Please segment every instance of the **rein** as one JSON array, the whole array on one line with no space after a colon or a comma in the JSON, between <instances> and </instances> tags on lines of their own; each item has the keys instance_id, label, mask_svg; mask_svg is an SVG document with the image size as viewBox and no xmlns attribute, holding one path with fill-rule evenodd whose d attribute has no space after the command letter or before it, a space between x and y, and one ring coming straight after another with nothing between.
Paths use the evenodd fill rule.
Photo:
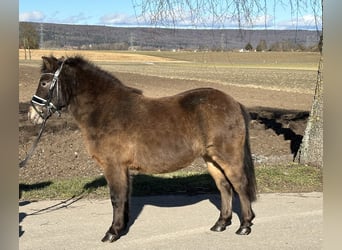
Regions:
<instances>
[{"instance_id":1,"label":"rein","mask_svg":"<svg viewBox=\"0 0 342 250\"><path fill-rule=\"evenodd\" d=\"M64 60L60 67L61 68L58 68L54 74L52 73L44 73L41 75L45 74L49 74L53 75L51 86L50 86L47 99L42 98L34 94L31 100L31 104L34 109L36 112L43 120L40 130L36 139L29 151L24 160L22 160L19 164L19 168L21 168L25 166L27 162L31 157L39 142L44 130L45 130L47 120L50 118L53 113L57 112L60 117L60 113L58 108L51 102L52 98L52 95L55 88L57 85L57 103L58 101L58 78L61 72L62 68L64 64ZM37 109L36 105L46 108L47 112L45 116Z\"/></svg>"}]
</instances>

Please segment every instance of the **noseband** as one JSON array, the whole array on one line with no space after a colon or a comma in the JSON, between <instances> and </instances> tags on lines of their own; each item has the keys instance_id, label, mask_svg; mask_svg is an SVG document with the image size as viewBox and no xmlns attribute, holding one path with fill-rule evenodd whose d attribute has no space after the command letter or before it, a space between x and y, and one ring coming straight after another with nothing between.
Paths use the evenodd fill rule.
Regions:
<instances>
[{"instance_id":1,"label":"noseband","mask_svg":"<svg viewBox=\"0 0 342 250\"><path fill-rule=\"evenodd\" d=\"M56 73L44 73L41 75L53 75L52 83L51 84L48 92L47 99L45 99L34 94L31 100L31 104L35 110L39 115L42 119L46 119L50 117L53 113L58 112L59 115L59 112L60 108L51 102L55 88L56 88L57 94L57 104L58 102L58 90L59 76L62 70L64 64L64 60L61 65L55 72ZM36 105L47 108L47 113L44 117L42 114L36 107Z\"/></svg>"}]
</instances>

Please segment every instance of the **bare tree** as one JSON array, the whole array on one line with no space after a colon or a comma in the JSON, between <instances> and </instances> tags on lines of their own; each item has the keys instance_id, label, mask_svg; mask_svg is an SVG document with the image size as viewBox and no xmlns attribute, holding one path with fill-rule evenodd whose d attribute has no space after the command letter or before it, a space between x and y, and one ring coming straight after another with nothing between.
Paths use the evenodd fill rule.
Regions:
<instances>
[{"instance_id":1,"label":"bare tree","mask_svg":"<svg viewBox=\"0 0 342 250\"><path fill-rule=\"evenodd\" d=\"M234 24L241 28L254 26L263 24L265 28L272 24L272 19L274 22L276 18L275 7L286 7L290 6L291 15L294 22L298 25L301 15L304 10L311 9L315 17L316 27L320 26L322 8L321 8L323 0L274 0L272 6L269 6L270 1L250 0L132 0L134 6L137 13L151 24L169 26L175 25L182 26L190 26L225 27L229 24Z\"/></svg>"},{"instance_id":2,"label":"bare tree","mask_svg":"<svg viewBox=\"0 0 342 250\"><path fill-rule=\"evenodd\" d=\"M297 160L302 163L319 167L323 167L323 85L323 24L322 26L322 32L320 36L320 40L318 46L321 55L318 68L317 78L314 98L308 122L299 151L298 155ZM322 1L322 13L323 11L323 0Z\"/></svg>"},{"instance_id":3,"label":"bare tree","mask_svg":"<svg viewBox=\"0 0 342 250\"><path fill-rule=\"evenodd\" d=\"M132 0L134 6L138 13L152 24L166 26L190 26L225 27L227 23L232 23L240 28L253 27L263 22L265 29L273 23L269 17L273 15L273 21L276 17L275 12L275 6L290 6L291 15L298 30L299 20L303 11L309 8L314 12L316 28L321 37L319 46L322 56L323 34L323 0L274 0L272 8L268 5L269 1L249 0ZM316 84L316 90L307 126L297 159L301 163L323 167L323 64L323 59L321 55ZM319 27L322 27L321 32Z\"/></svg>"},{"instance_id":4,"label":"bare tree","mask_svg":"<svg viewBox=\"0 0 342 250\"><path fill-rule=\"evenodd\" d=\"M32 24L28 23L20 23L19 28L19 46L24 49L25 53L25 61L27 58L27 51L28 49L29 59L31 59L31 49L35 49L39 47L39 38L37 30L36 30Z\"/></svg>"}]
</instances>

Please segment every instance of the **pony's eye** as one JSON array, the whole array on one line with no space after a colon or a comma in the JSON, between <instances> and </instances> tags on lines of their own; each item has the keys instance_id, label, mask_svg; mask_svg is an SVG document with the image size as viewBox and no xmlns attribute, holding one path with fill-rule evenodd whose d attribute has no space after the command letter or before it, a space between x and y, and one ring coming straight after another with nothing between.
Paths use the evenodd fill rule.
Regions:
<instances>
[{"instance_id":1,"label":"pony's eye","mask_svg":"<svg viewBox=\"0 0 342 250\"><path fill-rule=\"evenodd\" d=\"M47 83L45 82L41 82L41 86L44 87L46 87Z\"/></svg>"}]
</instances>

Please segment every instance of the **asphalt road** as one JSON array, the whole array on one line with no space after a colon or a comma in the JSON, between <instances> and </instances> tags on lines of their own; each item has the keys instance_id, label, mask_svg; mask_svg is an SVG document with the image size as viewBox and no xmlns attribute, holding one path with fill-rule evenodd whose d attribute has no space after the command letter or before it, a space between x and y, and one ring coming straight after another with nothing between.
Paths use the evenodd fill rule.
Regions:
<instances>
[{"instance_id":1,"label":"asphalt road","mask_svg":"<svg viewBox=\"0 0 342 250\"><path fill-rule=\"evenodd\" d=\"M209 194L190 196L162 196L132 197L131 221L128 233L113 243L102 243L101 239L111 223L112 213L110 200L73 199L65 201L48 201L30 202L20 201L19 206L19 248L23 250L30 249L58 250L65 249L73 250L78 249L159 249L194 249L198 250L205 249L278 249L322 249L323 233L323 193L297 193L283 194L261 194L253 207L256 214L251 234L247 236L241 236L234 234L239 226L238 215L234 213L232 223L223 233L211 232L210 228L215 222L219 215L218 207L220 203L219 195L209 195Z\"/></svg>"}]
</instances>

